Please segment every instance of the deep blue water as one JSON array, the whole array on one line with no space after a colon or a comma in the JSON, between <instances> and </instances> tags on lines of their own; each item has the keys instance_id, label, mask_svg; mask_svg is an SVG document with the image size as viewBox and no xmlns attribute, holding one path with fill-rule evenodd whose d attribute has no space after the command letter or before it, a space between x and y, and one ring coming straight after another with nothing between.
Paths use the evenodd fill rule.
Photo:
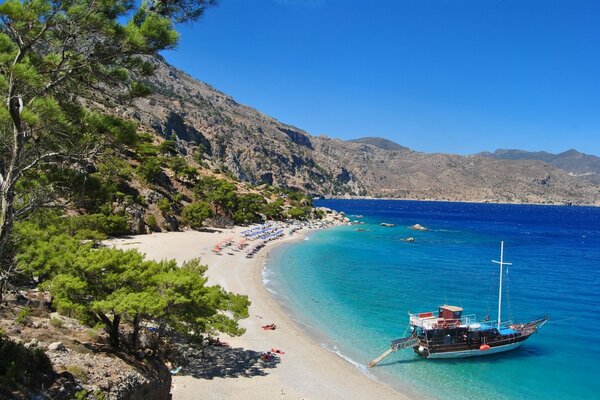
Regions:
<instances>
[{"instance_id":1,"label":"deep blue water","mask_svg":"<svg viewBox=\"0 0 600 400\"><path fill-rule=\"evenodd\" d=\"M497 318L498 266L490 261L499 257L500 240L505 241L505 260L511 262L504 283L503 318L521 322L549 313L552 319L518 349L502 354L458 360L422 360L410 350L396 352L368 372L385 381L439 399L597 399L600 389L600 208L372 200L322 200L316 204L346 212L347 216L362 215L365 225L343 226L313 233L307 241L279 248L271 255L265 274L269 286L294 317L327 346L361 366L389 347L389 340L404 336L408 323L408 312L434 311L440 303L463 306L466 313ZM417 222L431 231L423 232L408 229ZM381 222L396 223L394 228L380 227ZM405 243L400 238L415 237L415 243Z\"/></svg>"}]
</instances>

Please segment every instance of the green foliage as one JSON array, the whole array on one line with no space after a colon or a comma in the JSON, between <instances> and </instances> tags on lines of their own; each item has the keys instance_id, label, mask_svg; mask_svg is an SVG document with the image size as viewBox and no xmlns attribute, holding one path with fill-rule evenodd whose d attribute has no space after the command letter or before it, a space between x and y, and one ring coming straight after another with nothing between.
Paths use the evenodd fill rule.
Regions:
<instances>
[{"instance_id":1,"label":"green foliage","mask_svg":"<svg viewBox=\"0 0 600 400\"><path fill-rule=\"evenodd\" d=\"M88 391L84 389L77 391L74 396L74 399L77 400L83 400L87 399L88 395ZM68 372L72 372L70 371L67 369ZM72 375L76 376L75 374Z\"/></svg>"},{"instance_id":2,"label":"green foliage","mask_svg":"<svg viewBox=\"0 0 600 400\"><path fill-rule=\"evenodd\" d=\"M63 323L61 319L54 317L50 319L50 325L57 328L61 328L63 327Z\"/></svg>"},{"instance_id":3,"label":"green foliage","mask_svg":"<svg viewBox=\"0 0 600 400\"><path fill-rule=\"evenodd\" d=\"M157 221L154 215L150 214L145 218L146 223L150 228L152 231L158 230L158 226Z\"/></svg>"},{"instance_id":4,"label":"green foliage","mask_svg":"<svg viewBox=\"0 0 600 400\"><path fill-rule=\"evenodd\" d=\"M263 211L266 204L264 197L258 194L245 194L238 197L238 200L236 206L236 210L234 213L233 218L236 223L247 223L256 222L262 220L260 213Z\"/></svg>"},{"instance_id":5,"label":"green foliage","mask_svg":"<svg viewBox=\"0 0 600 400\"><path fill-rule=\"evenodd\" d=\"M311 208L309 207L296 207L298 206L290 208L287 212L288 216L293 219L306 219L310 214Z\"/></svg>"},{"instance_id":6,"label":"green foliage","mask_svg":"<svg viewBox=\"0 0 600 400\"><path fill-rule=\"evenodd\" d=\"M20 324L24 324L26 323L28 318L31 314L31 309L28 307L23 307L23 308L19 310L15 319L15 323Z\"/></svg>"},{"instance_id":7,"label":"green foliage","mask_svg":"<svg viewBox=\"0 0 600 400\"><path fill-rule=\"evenodd\" d=\"M182 201L183 201L184 197L182 193L175 193L172 197L174 202L179 203Z\"/></svg>"},{"instance_id":8,"label":"green foliage","mask_svg":"<svg viewBox=\"0 0 600 400\"><path fill-rule=\"evenodd\" d=\"M234 184L224 180L211 177L204 177L198 181L194 188L194 192L198 199L207 201L215 207L217 213L223 212L225 214L230 216L234 214L238 201L237 188Z\"/></svg>"},{"instance_id":9,"label":"green foliage","mask_svg":"<svg viewBox=\"0 0 600 400\"><path fill-rule=\"evenodd\" d=\"M238 319L248 316L248 299L225 291L217 286L206 286L205 267L195 260L178 267L175 261L148 261L139 253L133 250L125 251L103 247L95 249L91 243L84 244L63 234L46 238L48 242L35 242L19 255L19 265L23 270L40 277L45 281L39 286L50 291L54 306L60 311L76 316L92 326L99 322L103 324L110 336L113 345L119 345L119 325L121 321L139 321L144 318L160 321L185 335L220 332L237 335L244 331L237 324Z\"/></svg>"},{"instance_id":10,"label":"green foliage","mask_svg":"<svg viewBox=\"0 0 600 400\"><path fill-rule=\"evenodd\" d=\"M186 172L186 168L189 168L187 163L186 161L183 157L179 156L174 156L176 157L169 157L165 159L166 164L174 173L176 177L183 175L181 174L186 175L185 170Z\"/></svg>"},{"instance_id":11,"label":"green foliage","mask_svg":"<svg viewBox=\"0 0 600 400\"><path fill-rule=\"evenodd\" d=\"M91 112L86 115L83 122L89 126L94 134L103 136L111 139L116 144L121 144L129 146L134 146L137 142L138 138L137 133L137 127L135 123L131 121L127 121L114 116L101 114L96 112Z\"/></svg>"},{"instance_id":12,"label":"green foliage","mask_svg":"<svg viewBox=\"0 0 600 400\"><path fill-rule=\"evenodd\" d=\"M73 236L79 235L79 237L95 239L99 236L94 235L94 231L102 234L107 237L114 236L120 236L131 233L126 217L124 215L116 214L104 214L99 213L95 214L88 214L70 218L69 221L69 233ZM83 236L84 232L88 234L84 237Z\"/></svg>"},{"instance_id":13,"label":"green foliage","mask_svg":"<svg viewBox=\"0 0 600 400\"><path fill-rule=\"evenodd\" d=\"M283 208L284 202L282 199L278 199L270 203L265 204L263 207L262 212L268 220L280 220L283 216Z\"/></svg>"},{"instance_id":14,"label":"green foliage","mask_svg":"<svg viewBox=\"0 0 600 400\"><path fill-rule=\"evenodd\" d=\"M200 164L204 163L203 162L203 157L206 150L205 146L203 144L199 144L193 154L194 160Z\"/></svg>"},{"instance_id":15,"label":"green foliage","mask_svg":"<svg viewBox=\"0 0 600 400\"><path fill-rule=\"evenodd\" d=\"M182 222L193 229L201 229L205 220L213 216L213 212L210 205L207 203L202 201L198 201L188 205L183 208L182 213Z\"/></svg>"},{"instance_id":16,"label":"green foliage","mask_svg":"<svg viewBox=\"0 0 600 400\"><path fill-rule=\"evenodd\" d=\"M170 201L166 198L163 198L158 201L157 205L159 209L163 214L167 214L172 211L172 206Z\"/></svg>"},{"instance_id":17,"label":"green foliage","mask_svg":"<svg viewBox=\"0 0 600 400\"><path fill-rule=\"evenodd\" d=\"M160 161L155 157L148 157L141 162L136 171L139 176L144 180L149 183L158 183L162 174L162 170Z\"/></svg>"},{"instance_id":18,"label":"green foliage","mask_svg":"<svg viewBox=\"0 0 600 400\"><path fill-rule=\"evenodd\" d=\"M78 379L83 383L87 383L89 378L89 371L86 369L78 365L74 364L75 365L67 365L65 368L66 371L70 373ZM87 391L83 390L83 391L77 393L79 393L83 392L83 397L80 398L85 399L87 396ZM76 397L77 399L77 394Z\"/></svg>"},{"instance_id":19,"label":"green foliage","mask_svg":"<svg viewBox=\"0 0 600 400\"><path fill-rule=\"evenodd\" d=\"M161 154L166 154L173 155L177 154L177 148L176 144L174 140L169 139L164 141L158 146L158 147Z\"/></svg>"},{"instance_id":20,"label":"green foliage","mask_svg":"<svg viewBox=\"0 0 600 400\"><path fill-rule=\"evenodd\" d=\"M7 337L0 334L0 397L13 398L13 391L26 389L38 389L49 386L53 379L54 373L51 362L44 352L38 348L27 349L24 345L13 342Z\"/></svg>"},{"instance_id":21,"label":"green foliage","mask_svg":"<svg viewBox=\"0 0 600 400\"><path fill-rule=\"evenodd\" d=\"M8 0L0 3L0 92L2 96L0 110L0 162L2 209L0 224L0 259L5 260L8 242L14 222L26 217L32 210L47 205L57 206L73 199L77 182L65 182L64 178L88 175L89 160L104 154L100 149L136 145L136 124L116 117L87 111L83 105L105 103L107 109L114 109L114 104L133 97L148 95L149 87L143 80L155 70L150 59L162 50L171 49L177 44L178 36L173 27L175 22L196 20L213 1L198 1L184 0L139 2L127 0L104 0L100 1L78 0ZM112 186L102 187L105 182L95 181L93 191L107 196L96 202L85 199L94 208L109 200L117 189ZM154 164L139 172L150 181L157 176ZM0 278L3 285L9 263L3 262Z\"/></svg>"}]
</instances>

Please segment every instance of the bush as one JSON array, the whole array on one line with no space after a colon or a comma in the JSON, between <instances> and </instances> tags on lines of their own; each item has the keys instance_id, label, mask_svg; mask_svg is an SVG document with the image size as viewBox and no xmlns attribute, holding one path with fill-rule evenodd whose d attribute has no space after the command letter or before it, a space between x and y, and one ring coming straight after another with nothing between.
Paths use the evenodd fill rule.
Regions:
<instances>
[{"instance_id":1,"label":"bush","mask_svg":"<svg viewBox=\"0 0 600 400\"><path fill-rule=\"evenodd\" d=\"M63 327L63 323L61 319L54 317L50 319L50 325L57 328L61 328Z\"/></svg>"},{"instance_id":2,"label":"bush","mask_svg":"<svg viewBox=\"0 0 600 400\"><path fill-rule=\"evenodd\" d=\"M148 183L158 183L162 174L162 170L160 161L155 157L149 157L142 161L141 163L137 168L137 174L144 180Z\"/></svg>"},{"instance_id":3,"label":"bush","mask_svg":"<svg viewBox=\"0 0 600 400\"><path fill-rule=\"evenodd\" d=\"M28 318L31 314L31 309L28 307L23 307L17 314L17 315L15 319L15 323L21 324L25 324Z\"/></svg>"},{"instance_id":4,"label":"bush","mask_svg":"<svg viewBox=\"0 0 600 400\"><path fill-rule=\"evenodd\" d=\"M309 208L299 207L292 207L287 212L289 217L293 219L306 219L310 211L310 209Z\"/></svg>"},{"instance_id":5,"label":"bush","mask_svg":"<svg viewBox=\"0 0 600 400\"><path fill-rule=\"evenodd\" d=\"M99 232L107 236L118 236L130 233L130 229L127 220L124 215L114 214L89 214L71 218L70 220L69 233L74 236L77 235L82 238L82 231L94 231Z\"/></svg>"},{"instance_id":6,"label":"bush","mask_svg":"<svg viewBox=\"0 0 600 400\"><path fill-rule=\"evenodd\" d=\"M157 204L160 211L164 214L165 214L169 213L172 209L171 203L167 198L163 198L159 200Z\"/></svg>"},{"instance_id":7,"label":"bush","mask_svg":"<svg viewBox=\"0 0 600 400\"><path fill-rule=\"evenodd\" d=\"M193 229L201 229L205 220L213 216L213 212L211 206L207 202L199 201L200 202L195 202L184 207L182 213L182 222Z\"/></svg>"},{"instance_id":8,"label":"bush","mask_svg":"<svg viewBox=\"0 0 600 400\"><path fill-rule=\"evenodd\" d=\"M262 218L260 214L264 207L266 202L262 196L257 194L246 194L239 196L233 218L236 223L248 223L260 221Z\"/></svg>"},{"instance_id":9,"label":"bush","mask_svg":"<svg viewBox=\"0 0 600 400\"><path fill-rule=\"evenodd\" d=\"M12 398L13 394L11 391L36 388L49 387L54 379L54 372L50 360L42 350L38 348L28 349L21 344L15 343L8 338L0 334L0 399L4 393L8 398Z\"/></svg>"},{"instance_id":10,"label":"bush","mask_svg":"<svg viewBox=\"0 0 600 400\"><path fill-rule=\"evenodd\" d=\"M177 154L177 148L176 144L174 140L168 139L161 143L158 147L160 153L173 155Z\"/></svg>"},{"instance_id":11,"label":"bush","mask_svg":"<svg viewBox=\"0 0 600 400\"><path fill-rule=\"evenodd\" d=\"M66 366L65 370L70 373L84 383L87 383L89 376L89 371L82 367L78 365L70 365Z\"/></svg>"},{"instance_id":12,"label":"bush","mask_svg":"<svg viewBox=\"0 0 600 400\"><path fill-rule=\"evenodd\" d=\"M146 217L146 223L151 230L154 231L158 229L158 225L156 219L154 215L151 214Z\"/></svg>"}]
</instances>

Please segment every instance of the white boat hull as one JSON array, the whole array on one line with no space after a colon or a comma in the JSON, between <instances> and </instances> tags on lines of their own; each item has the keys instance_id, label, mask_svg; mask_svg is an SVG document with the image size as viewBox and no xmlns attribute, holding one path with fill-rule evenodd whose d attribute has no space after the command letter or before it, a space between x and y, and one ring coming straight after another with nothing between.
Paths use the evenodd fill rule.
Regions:
<instances>
[{"instance_id":1,"label":"white boat hull","mask_svg":"<svg viewBox=\"0 0 600 400\"><path fill-rule=\"evenodd\" d=\"M479 356L483 356L492 354L499 353L511 350L518 348L524 341L514 343L495 347L493 347L487 350L474 349L461 351L447 352L429 354L428 359L458 358L462 358Z\"/></svg>"}]
</instances>

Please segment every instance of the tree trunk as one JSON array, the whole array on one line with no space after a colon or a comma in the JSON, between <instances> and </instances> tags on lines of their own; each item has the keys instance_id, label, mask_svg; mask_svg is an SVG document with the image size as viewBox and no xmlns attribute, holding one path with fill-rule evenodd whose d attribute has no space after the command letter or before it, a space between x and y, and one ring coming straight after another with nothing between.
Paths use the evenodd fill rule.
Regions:
<instances>
[{"instance_id":1,"label":"tree trunk","mask_svg":"<svg viewBox=\"0 0 600 400\"><path fill-rule=\"evenodd\" d=\"M121 314L114 314L112 322L104 313L98 312L96 314L99 319L105 324L107 332L109 335L109 339L110 343L113 348L120 348L119 331L119 327L121 318Z\"/></svg>"},{"instance_id":2,"label":"tree trunk","mask_svg":"<svg viewBox=\"0 0 600 400\"><path fill-rule=\"evenodd\" d=\"M22 101L20 97L14 94L14 87L11 87L8 99L7 104L13 125L13 140L10 159L4 161L2 171L1 191L0 230L0 260L6 260L6 246L13 226L14 218L14 208L15 188L16 178L19 173L19 168L25 143L25 135L22 129L22 123L20 114ZM4 272L9 270L6 266L2 265Z\"/></svg>"},{"instance_id":3,"label":"tree trunk","mask_svg":"<svg viewBox=\"0 0 600 400\"><path fill-rule=\"evenodd\" d=\"M132 324L133 324L132 343L133 350L137 350L139 346L139 337L140 319L139 314L135 314Z\"/></svg>"},{"instance_id":4,"label":"tree trunk","mask_svg":"<svg viewBox=\"0 0 600 400\"><path fill-rule=\"evenodd\" d=\"M114 315L112 323L110 327L109 335L111 344L111 346L115 348L119 348L120 346L119 333L119 326L121 318L120 314L115 314L117 315Z\"/></svg>"}]
</instances>

